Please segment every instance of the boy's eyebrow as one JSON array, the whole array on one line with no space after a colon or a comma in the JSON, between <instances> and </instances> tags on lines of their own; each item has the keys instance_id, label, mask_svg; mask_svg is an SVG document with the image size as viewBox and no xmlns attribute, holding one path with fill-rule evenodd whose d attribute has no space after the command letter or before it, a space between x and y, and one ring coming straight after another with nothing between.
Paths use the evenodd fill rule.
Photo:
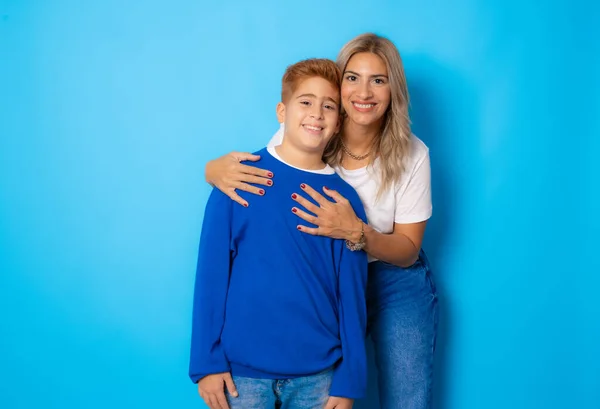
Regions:
<instances>
[{"instance_id":1,"label":"boy's eyebrow","mask_svg":"<svg viewBox=\"0 0 600 409\"><path fill-rule=\"evenodd\" d=\"M387 79L388 77L387 75L383 74L375 74L370 76L371 78L382 77ZM350 70L344 72L344 75L348 73L350 73L356 76L362 76L358 73Z\"/></svg>"},{"instance_id":2,"label":"boy's eyebrow","mask_svg":"<svg viewBox=\"0 0 600 409\"><path fill-rule=\"evenodd\" d=\"M318 97L314 94L302 94L297 97L297 99L304 97L309 97L316 98ZM329 100L335 103L336 104L340 103L339 102L330 97L325 97L325 99Z\"/></svg>"}]
</instances>

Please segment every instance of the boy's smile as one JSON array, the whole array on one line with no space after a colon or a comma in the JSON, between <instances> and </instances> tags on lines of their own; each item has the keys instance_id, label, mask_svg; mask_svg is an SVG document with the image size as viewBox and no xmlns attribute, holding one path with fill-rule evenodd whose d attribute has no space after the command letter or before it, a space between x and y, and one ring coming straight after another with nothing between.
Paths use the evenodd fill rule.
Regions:
<instances>
[{"instance_id":1,"label":"boy's smile","mask_svg":"<svg viewBox=\"0 0 600 409\"><path fill-rule=\"evenodd\" d=\"M339 90L328 81L320 77L310 77L301 82L295 91L286 102L280 102L277 107L278 120L285 123L285 135L284 140L293 145L297 150L320 155L333 135L338 132L340 126L339 105L340 97Z\"/></svg>"}]
</instances>

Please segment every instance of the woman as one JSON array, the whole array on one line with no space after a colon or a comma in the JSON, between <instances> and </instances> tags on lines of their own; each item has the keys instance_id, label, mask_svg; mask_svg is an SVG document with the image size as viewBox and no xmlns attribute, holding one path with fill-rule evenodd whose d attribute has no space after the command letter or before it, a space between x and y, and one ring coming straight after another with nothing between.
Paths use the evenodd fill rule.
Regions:
<instances>
[{"instance_id":1,"label":"woman","mask_svg":"<svg viewBox=\"0 0 600 409\"><path fill-rule=\"evenodd\" d=\"M333 190L323 189L322 194L303 184L295 198L299 206L289 209L301 219L298 228L302 232L347 240L348 245L363 249L369 254L368 311L368 332L373 340L378 374L381 408L421 409L429 407L431 399L432 368L437 326L437 303L435 287L431 280L429 266L421 245L427 221L431 215L430 168L428 147L411 133L408 112L409 99L402 61L396 47L388 39L372 34L362 34L349 42L341 49L337 62L344 73L341 89L342 104L344 109L343 126L339 136L331 142L324 154L325 159L358 192L367 213L369 224L363 224L354 213L347 200ZM235 188L265 195L264 189L247 183L270 186L278 180L276 174L238 163L242 160L258 160L258 156L242 153L232 153L207 164L206 179L241 205L250 205L235 193ZM270 145L281 144L282 130L271 139ZM319 205L302 196L302 191ZM304 226L304 221L315 227Z\"/></svg>"}]
</instances>

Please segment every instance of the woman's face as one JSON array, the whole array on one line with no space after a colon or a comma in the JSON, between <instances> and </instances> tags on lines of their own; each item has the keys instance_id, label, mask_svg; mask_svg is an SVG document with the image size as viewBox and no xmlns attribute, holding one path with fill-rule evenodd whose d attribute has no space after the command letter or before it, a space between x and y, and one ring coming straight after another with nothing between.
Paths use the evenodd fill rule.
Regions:
<instances>
[{"instance_id":1,"label":"woman's face","mask_svg":"<svg viewBox=\"0 0 600 409\"><path fill-rule=\"evenodd\" d=\"M391 100L391 96L388 73L385 62L377 55L367 52L361 52L353 55L348 62L344 74L341 89L342 104L349 119L357 125L368 126L376 124L380 126Z\"/></svg>"}]
</instances>

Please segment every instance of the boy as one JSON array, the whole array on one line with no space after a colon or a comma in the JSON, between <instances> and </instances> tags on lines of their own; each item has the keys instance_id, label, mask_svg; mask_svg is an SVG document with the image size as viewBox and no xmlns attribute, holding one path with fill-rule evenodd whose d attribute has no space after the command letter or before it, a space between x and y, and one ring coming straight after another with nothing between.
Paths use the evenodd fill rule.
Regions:
<instances>
[{"instance_id":1,"label":"boy","mask_svg":"<svg viewBox=\"0 0 600 409\"><path fill-rule=\"evenodd\" d=\"M311 58L288 67L282 81L282 101L277 106L278 121L285 122L285 135L281 146L260 150L258 166L275 172L274 186L248 208L240 207L217 189L213 190L206 206L200 244L195 287L190 376L198 385L199 393L211 409L269 409L352 408L353 399L363 397L366 387L366 357L364 343L366 320L365 292L367 273L367 255L362 251L351 251L344 241L303 234L297 230L296 208L292 198L303 183L336 190L350 201L359 217L366 221L364 209L356 192L321 160L327 142L340 128L340 91L341 73L333 61Z\"/></svg>"}]
</instances>

